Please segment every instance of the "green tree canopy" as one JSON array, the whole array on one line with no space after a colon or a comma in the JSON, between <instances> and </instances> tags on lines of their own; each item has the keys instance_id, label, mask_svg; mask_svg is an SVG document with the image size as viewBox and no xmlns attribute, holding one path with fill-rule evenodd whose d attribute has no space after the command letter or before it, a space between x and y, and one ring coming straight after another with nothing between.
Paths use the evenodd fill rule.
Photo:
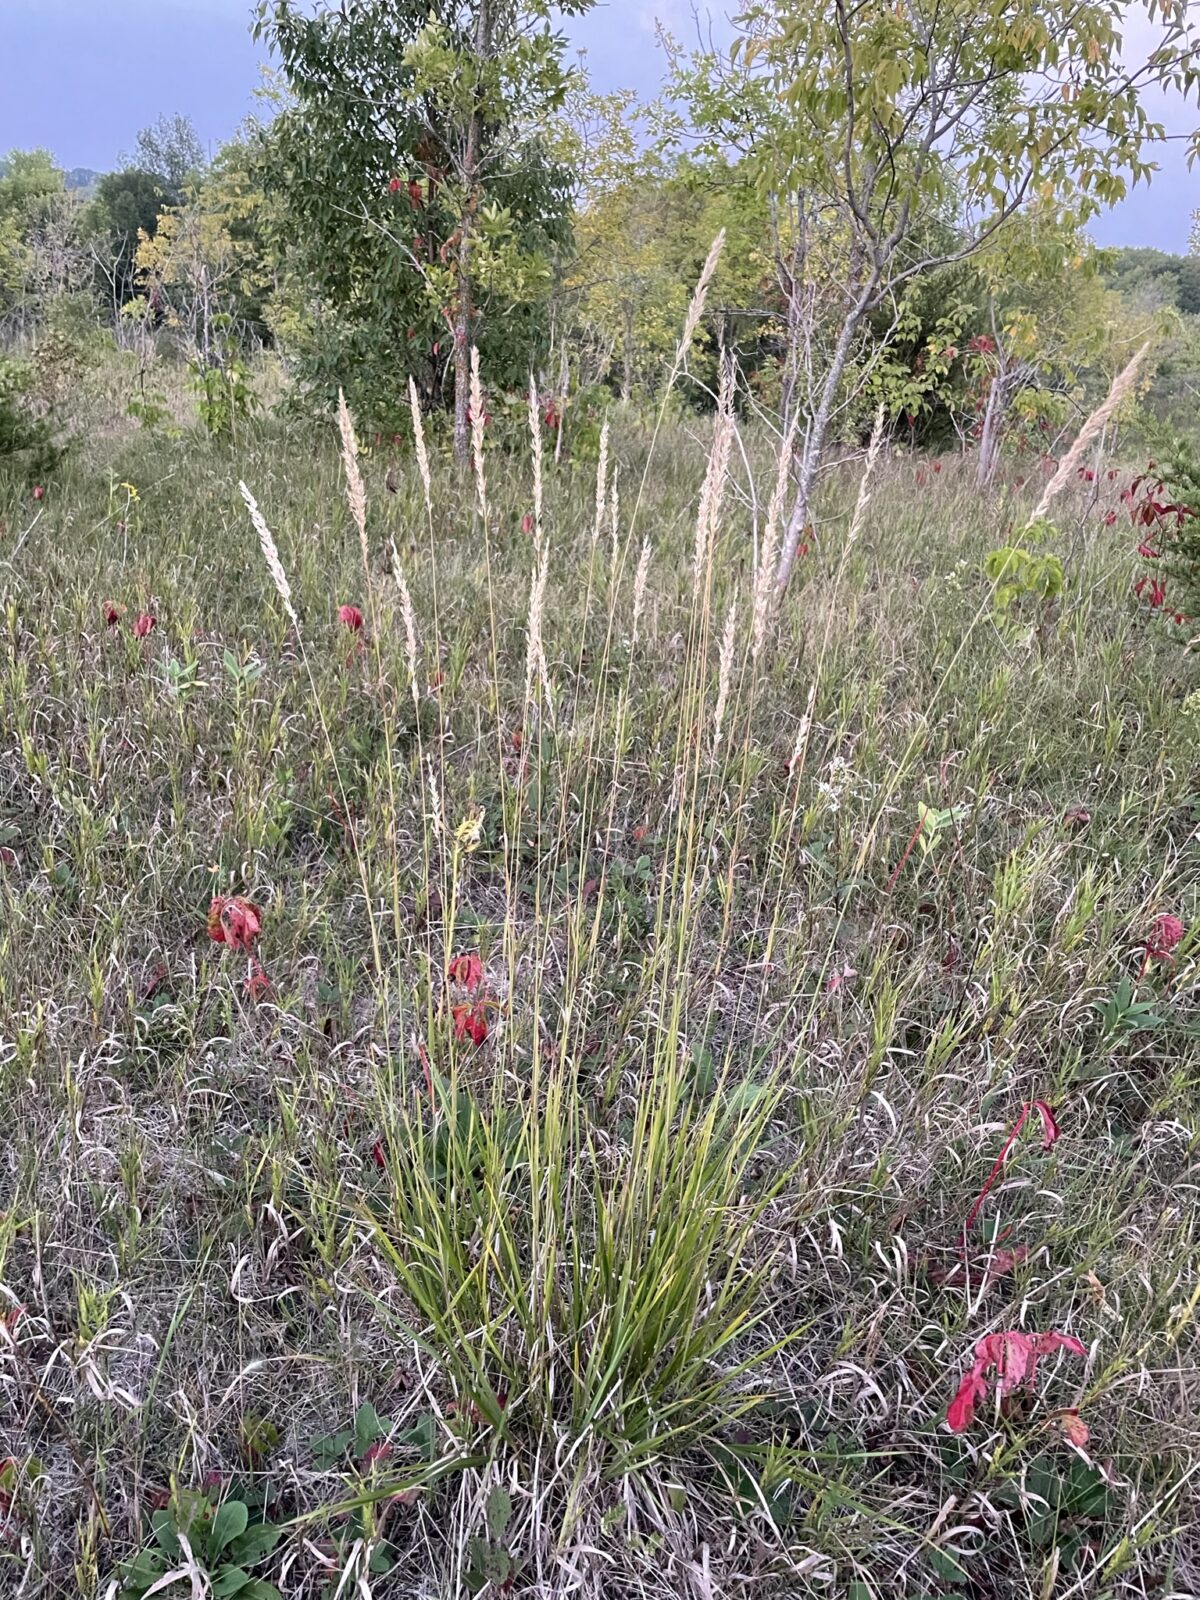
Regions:
<instances>
[{"instance_id":1,"label":"green tree canopy","mask_svg":"<svg viewBox=\"0 0 1200 1600\"><path fill-rule=\"evenodd\" d=\"M482 0L429 6L428 0L354 0L312 9L296 0L263 0L257 29L277 51L291 96L264 143L264 181L286 216L279 242L289 269L308 292L303 371L327 393L342 383L366 417L401 401L410 372L430 403L453 390L457 445L466 447L468 347L477 342L491 383L522 383L544 347L552 255L570 236L570 177L549 155L543 131L565 96L570 76L563 63L564 40L551 29L547 6Z\"/></svg>"},{"instance_id":2,"label":"green tree canopy","mask_svg":"<svg viewBox=\"0 0 1200 1600\"><path fill-rule=\"evenodd\" d=\"M1152 85L1193 92L1199 78L1185 0L1155 0L1146 7L1157 35L1140 61L1125 51L1124 7L1115 0L988 0L834 3L817 0L760 0L740 20L744 31L728 61L703 60L683 86L693 121L715 149L742 148L758 167L759 180L795 218L792 275L800 308L793 337L809 349L799 367L812 375L797 490L780 559L779 583L786 582L804 526L815 478L865 321L900 297L908 283L939 266L976 253L1033 200L1079 222L1125 195L1130 180L1150 178L1149 146L1164 135L1147 110L1141 90Z\"/></svg>"},{"instance_id":3,"label":"green tree canopy","mask_svg":"<svg viewBox=\"0 0 1200 1600\"><path fill-rule=\"evenodd\" d=\"M0 161L0 317L12 310L23 299L32 263L31 239L38 227L47 217L53 204L65 194L64 176L47 150L38 149L29 151L13 150Z\"/></svg>"},{"instance_id":4,"label":"green tree canopy","mask_svg":"<svg viewBox=\"0 0 1200 1600\"><path fill-rule=\"evenodd\" d=\"M171 199L156 176L138 169L132 168L104 175L87 212L86 226L92 238L96 264L98 293L118 311L137 294L137 253L142 235L153 236L157 228L159 214Z\"/></svg>"},{"instance_id":5,"label":"green tree canopy","mask_svg":"<svg viewBox=\"0 0 1200 1600\"><path fill-rule=\"evenodd\" d=\"M127 165L155 177L174 204L182 199L185 190L203 171L207 164L206 153L191 119L181 114L162 115L152 124L140 130L136 137L135 157Z\"/></svg>"}]
</instances>

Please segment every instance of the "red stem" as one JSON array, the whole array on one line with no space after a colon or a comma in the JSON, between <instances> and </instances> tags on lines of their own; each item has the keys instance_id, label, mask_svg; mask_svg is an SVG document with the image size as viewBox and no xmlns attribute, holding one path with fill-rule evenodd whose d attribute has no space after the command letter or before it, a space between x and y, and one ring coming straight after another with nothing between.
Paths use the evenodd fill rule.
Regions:
<instances>
[{"instance_id":1,"label":"red stem","mask_svg":"<svg viewBox=\"0 0 1200 1600\"><path fill-rule=\"evenodd\" d=\"M427 1091L430 1099L431 1105L435 1105L433 1084L427 1054L423 1044L419 1043L418 1048L419 1059L423 1070Z\"/></svg>"},{"instance_id":2,"label":"red stem","mask_svg":"<svg viewBox=\"0 0 1200 1600\"><path fill-rule=\"evenodd\" d=\"M890 894L924 827L925 819L923 815L909 840L902 856L896 867L891 875L885 888L885 894Z\"/></svg>"},{"instance_id":3,"label":"red stem","mask_svg":"<svg viewBox=\"0 0 1200 1600\"><path fill-rule=\"evenodd\" d=\"M1007 1157L1027 1120L1031 1107L1031 1103L1024 1106L1000 1152L989 1175L965 1220L963 1229L964 1237L968 1234L980 1210L985 1199L1002 1169Z\"/></svg>"}]
</instances>

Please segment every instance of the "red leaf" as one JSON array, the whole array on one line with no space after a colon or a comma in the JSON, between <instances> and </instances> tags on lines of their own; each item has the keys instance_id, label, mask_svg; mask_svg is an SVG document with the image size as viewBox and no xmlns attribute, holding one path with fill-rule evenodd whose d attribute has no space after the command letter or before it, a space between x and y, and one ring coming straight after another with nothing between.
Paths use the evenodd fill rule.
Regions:
<instances>
[{"instance_id":1,"label":"red leaf","mask_svg":"<svg viewBox=\"0 0 1200 1600\"><path fill-rule=\"evenodd\" d=\"M971 1424L977 1403L987 1397L993 1383L1001 1396L1007 1396L1019 1387L1034 1384L1039 1359L1059 1349L1086 1358L1086 1347L1075 1337L1058 1332L1029 1334L1016 1329L987 1335L976 1342L975 1360L961 1381L947 1412L947 1422L952 1432L961 1432Z\"/></svg>"},{"instance_id":2,"label":"red leaf","mask_svg":"<svg viewBox=\"0 0 1200 1600\"><path fill-rule=\"evenodd\" d=\"M485 1011L480 1002L456 1004L452 1009L452 1016L455 1039L460 1042L468 1038L477 1046L482 1045L488 1037L489 1029Z\"/></svg>"},{"instance_id":3,"label":"red leaf","mask_svg":"<svg viewBox=\"0 0 1200 1600\"><path fill-rule=\"evenodd\" d=\"M469 992L473 992L479 988L483 980L483 967L478 953L472 952L455 956L449 965L448 974L450 979L463 985Z\"/></svg>"},{"instance_id":4,"label":"red leaf","mask_svg":"<svg viewBox=\"0 0 1200 1600\"><path fill-rule=\"evenodd\" d=\"M233 950L251 950L261 931L261 911L255 904L240 896L214 898L210 906L207 925L209 937L215 942L228 944Z\"/></svg>"},{"instance_id":5,"label":"red leaf","mask_svg":"<svg viewBox=\"0 0 1200 1600\"><path fill-rule=\"evenodd\" d=\"M1049 1150L1062 1134L1050 1107L1044 1100L1034 1100L1031 1105L1037 1110L1042 1121L1043 1129L1043 1150Z\"/></svg>"},{"instance_id":6,"label":"red leaf","mask_svg":"<svg viewBox=\"0 0 1200 1600\"><path fill-rule=\"evenodd\" d=\"M1050 1106L1044 1100L1035 1100L1025 1104L1003 1145L997 1158L964 1223L963 1231L964 1236L969 1233L986 1197L1000 1173L1008 1156L1029 1117L1031 1111L1036 1110L1041 1118L1043 1129L1043 1149L1049 1150L1060 1136L1060 1130Z\"/></svg>"},{"instance_id":7,"label":"red leaf","mask_svg":"<svg viewBox=\"0 0 1200 1600\"><path fill-rule=\"evenodd\" d=\"M1178 917L1170 913L1162 913L1154 919L1151 933L1146 942L1147 955L1155 959L1163 959L1170 956L1181 941L1185 931L1184 925Z\"/></svg>"},{"instance_id":8,"label":"red leaf","mask_svg":"<svg viewBox=\"0 0 1200 1600\"><path fill-rule=\"evenodd\" d=\"M988 1386L972 1367L964 1377L947 1411L947 1422L951 1432L962 1432L972 1423L977 1402L987 1398Z\"/></svg>"},{"instance_id":9,"label":"red leaf","mask_svg":"<svg viewBox=\"0 0 1200 1600\"><path fill-rule=\"evenodd\" d=\"M1090 1430L1087 1424L1083 1421L1077 1408L1070 1408L1058 1414L1053 1420L1067 1441L1081 1449L1089 1442Z\"/></svg>"},{"instance_id":10,"label":"red leaf","mask_svg":"<svg viewBox=\"0 0 1200 1600\"><path fill-rule=\"evenodd\" d=\"M244 985L246 995L254 1004L270 997L272 993L271 985L267 975L261 965L256 961L252 961L250 973Z\"/></svg>"},{"instance_id":11,"label":"red leaf","mask_svg":"<svg viewBox=\"0 0 1200 1600\"><path fill-rule=\"evenodd\" d=\"M994 1281L1010 1273L1028 1257L1029 1251L1028 1246L1018 1245L1011 1249L1001 1248L994 1251L987 1266L986 1275L989 1282Z\"/></svg>"}]
</instances>

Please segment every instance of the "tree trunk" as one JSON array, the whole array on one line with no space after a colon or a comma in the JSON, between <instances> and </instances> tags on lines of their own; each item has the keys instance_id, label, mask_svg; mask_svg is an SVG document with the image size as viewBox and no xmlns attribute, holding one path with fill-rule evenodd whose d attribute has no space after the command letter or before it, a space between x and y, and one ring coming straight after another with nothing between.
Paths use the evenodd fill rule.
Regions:
<instances>
[{"instance_id":1,"label":"tree trunk","mask_svg":"<svg viewBox=\"0 0 1200 1600\"><path fill-rule=\"evenodd\" d=\"M457 261L457 300L454 325L455 408L454 447L457 460L464 465L469 461L471 450L470 424L468 415L470 392L470 352L474 311L471 269L473 224L478 204L483 132L478 92L468 125L462 172L466 202L461 222ZM492 29L491 0L477 0L474 46L476 57L481 62L492 54Z\"/></svg>"},{"instance_id":2,"label":"tree trunk","mask_svg":"<svg viewBox=\"0 0 1200 1600\"><path fill-rule=\"evenodd\" d=\"M1031 369L1026 363L1020 363L1016 366L999 371L994 378L989 393L980 440L977 474L977 487L984 488L991 484L999 461L1003 426L1014 399L1031 376Z\"/></svg>"},{"instance_id":3,"label":"tree trunk","mask_svg":"<svg viewBox=\"0 0 1200 1600\"><path fill-rule=\"evenodd\" d=\"M991 484L998 459L1000 434L1000 429L1007 406L1003 392L1004 386L1002 374L998 373L993 377L989 390L980 440L977 468L977 486L984 489Z\"/></svg>"},{"instance_id":4,"label":"tree trunk","mask_svg":"<svg viewBox=\"0 0 1200 1600\"><path fill-rule=\"evenodd\" d=\"M800 463L796 494L781 550L776 580L777 593L782 594L786 588L806 525L812 492L837 393L846 369L854 336L870 301L870 293L865 289L848 313L837 342L821 392L819 403L806 432Z\"/></svg>"},{"instance_id":5,"label":"tree trunk","mask_svg":"<svg viewBox=\"0 0 1200 1600\"><path fill-rule=\"evenodd\" d=\"M453 353L455 382L454 452L459 463L464 465L470 460L470 424L469 420L470 366L471 283L469 272L470 251L465 229L459 252L457 300L453 338L454 344Z\"/></svg>"},{"instance_id":6,"label":"tree trunk","mask_svg":"<svg viewBox=\"0 0 1200 1600\"><path fill-rule=\"evenodd\" d=\"M627 402L631 399L633 384L633 307L627 303L624 308L623 327L623 370L621 394L622 401Z\"/></svg>"}]
</instances>

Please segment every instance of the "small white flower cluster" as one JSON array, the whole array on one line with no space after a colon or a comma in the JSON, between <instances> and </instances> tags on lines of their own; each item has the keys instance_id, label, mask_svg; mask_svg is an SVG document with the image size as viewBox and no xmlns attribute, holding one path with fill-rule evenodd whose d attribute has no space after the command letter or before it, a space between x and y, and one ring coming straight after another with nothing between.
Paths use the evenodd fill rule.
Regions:
<instances>
[{"instance_id":1,"label":"small white flower cluster","mask_svg":"<svg viewBox=\"0 0 1200 1600\"><path fill-rule=\"evenodd\" d=\"M835 813L839 810L843 801L856 793L854 770L848 758L838 753L830 759L816 785L817 792L830 812Z\"/></svg>"}]
</instances>

